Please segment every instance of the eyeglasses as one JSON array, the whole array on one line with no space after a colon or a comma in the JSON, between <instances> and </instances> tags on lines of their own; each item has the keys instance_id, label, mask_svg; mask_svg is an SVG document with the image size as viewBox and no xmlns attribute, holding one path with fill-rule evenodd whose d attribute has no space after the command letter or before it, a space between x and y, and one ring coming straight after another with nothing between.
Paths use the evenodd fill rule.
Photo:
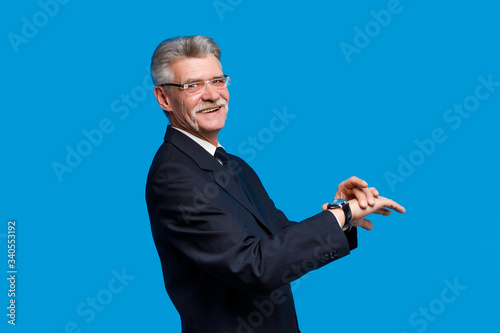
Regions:
<instances>
[{"instance_id":1,"label":"eyeglasses","mask_svg":"<svg viewBox=\"0 0 500 333\"><path fill-rule=\"evenodd\" d=\"M222 75L224 76L206 80L202 80L189 82L184 84L177 84L173 83L159 84L162 86L172 86L179 87L183 89L188 93L195 93L200 92L206 88L207 83L210 83L213 88L219 89L223 89L230 85L231 78L226 75Z\"/></svg>"}]
</instances>

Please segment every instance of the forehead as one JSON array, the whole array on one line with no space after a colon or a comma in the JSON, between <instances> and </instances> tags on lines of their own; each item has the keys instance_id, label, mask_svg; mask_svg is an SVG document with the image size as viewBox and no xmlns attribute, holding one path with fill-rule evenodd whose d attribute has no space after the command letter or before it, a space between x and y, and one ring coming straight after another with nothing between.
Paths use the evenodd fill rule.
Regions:
<instances>
[{"instance_id":1,"label":"forehead","mask_svg":"<svg viewBox=\"0 0 500 333\"><path fill-rule=\"evenodd\" d=\"M177 81L184 82L188 80L202 79L206 79L221 75L222 75L222 69L219 61L212 53L206 57L200 58L183 58L176 61L170 67L174 76L174 81L179 82Z\"/></svg>"}]
</instances>

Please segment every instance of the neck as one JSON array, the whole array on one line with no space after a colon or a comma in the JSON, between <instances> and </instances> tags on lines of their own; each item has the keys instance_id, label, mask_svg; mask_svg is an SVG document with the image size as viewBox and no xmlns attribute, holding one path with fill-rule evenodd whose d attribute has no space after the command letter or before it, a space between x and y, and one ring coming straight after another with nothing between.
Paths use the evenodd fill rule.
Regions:
<instances>
[{"instance_id":1,"label":"neck","mask_svg":"<svg viewBox=\"0 0 500 333\"><path fill-rule=\"evenodd\" d=\"M210 133L205 133L195 132L189 131L189 133L210 143L216 147L217 147L219 142L218 139L218 131Z\"/></svg>"},{"instance_id":2,"label":"neck","mask_svg":"<svg viewBox=\"0 0 500 333\"><path fill-rule=\"evenodd\" d=\"M218 139L218 135L215 135L215 137L210 139L202 136L198 136L201 138L207 141L216 147L218 147L219 144Z\"/></svg>"}]
</instances>

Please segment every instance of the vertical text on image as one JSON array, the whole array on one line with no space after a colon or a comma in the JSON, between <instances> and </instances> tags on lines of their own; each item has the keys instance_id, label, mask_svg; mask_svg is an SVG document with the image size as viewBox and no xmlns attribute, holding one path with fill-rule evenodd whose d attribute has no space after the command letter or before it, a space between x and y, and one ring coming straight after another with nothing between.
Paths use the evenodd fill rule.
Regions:
<instances>
[{"instance_id":1,"label":"vertical text on image","mask_svg":"<svg viewBox=\"0 0 500 333\"><path fill-rule=\"evenodd\" d=\"M8 323L12 325L16 325L16 280L17 276L16 255L16 220L12 220L7 222L7 258L7 265L8 269L7 272L8 290L9 304L7 308L7 317L9 318Z\"/></svg>"}]
</instances>

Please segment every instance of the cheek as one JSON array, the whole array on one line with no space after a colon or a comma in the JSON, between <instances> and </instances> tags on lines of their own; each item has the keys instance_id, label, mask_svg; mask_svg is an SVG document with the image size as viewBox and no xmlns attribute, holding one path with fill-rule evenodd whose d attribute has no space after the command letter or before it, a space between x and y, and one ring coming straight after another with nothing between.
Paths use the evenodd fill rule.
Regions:
<instances>
[{"instance_id":1,"label":"cheek","mask_svg":"<svg viewBox=\"0 0 500 333\"><path fill-rule=\"evenodd\" d=\"M229 97L230 95L228 89L227 91L227 87L226 89L222 94L221 92L221 97L225 99L228 103L229 101Z\"/></svg>"},{"instance_id":2,"label":"cheek","mask_svg":"<svg viewBox=\"0 0 500 333\"><path fill-rule=\"evenodd\" d=\"M179 116L190 116L194 108L195 103L194 105L193 101L186 99L180 99L177 104L177 108Z\"/></svg>"},{"instance_id":3,"label":"cheek","mask_svg":"<svg viewBox=\"0 0 500 333\"><path fill-rule=\"evenodd\" d=\"M201 103L199 98L188 98L190 99L186 99L184 105L183 105L185 112L191 114L195 108L197 104Z\"/></svg>"}]
</instances>

